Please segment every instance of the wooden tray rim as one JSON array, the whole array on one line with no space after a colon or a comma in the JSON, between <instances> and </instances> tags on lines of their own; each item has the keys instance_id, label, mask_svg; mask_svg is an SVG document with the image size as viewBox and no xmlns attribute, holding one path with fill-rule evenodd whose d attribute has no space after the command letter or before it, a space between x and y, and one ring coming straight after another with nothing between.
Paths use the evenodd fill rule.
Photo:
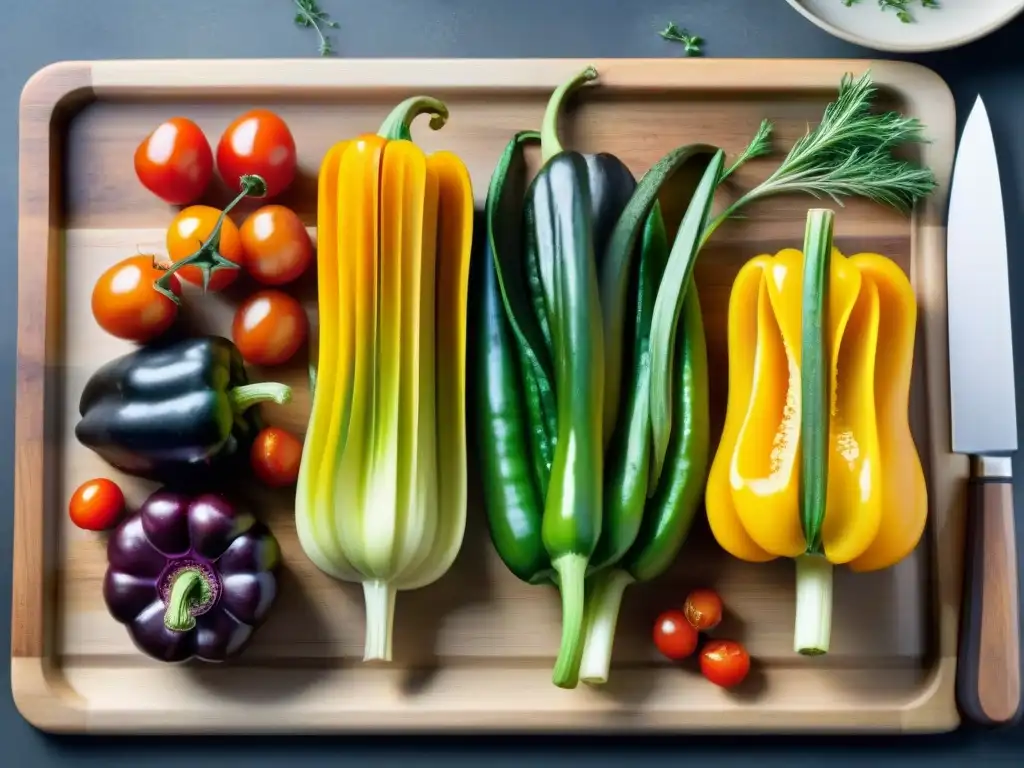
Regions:
<instances>
[{"instance_id":1,"label":"wooden tray rim","mask_svg":"<svg viewBox=\"0 0 1024 768\"><path fill-rule=\"evenodd\" d=\"M45 66L28 80L21 95L19 153L18 326L15 452L15 491L12 602L12 692L17 709L30 724L48 732L139 732L130 719L95 718L87 703L70 687L50 649L54 589L52 554L56 537L38 511L48 509L46 412L50 378L60 355L59 316L61 305L60 265L62 240L61 129L85 105L97 99L209 96L216 89L229 89L232 97L278 94L287 88L289 98L370 90L451 90L548 91L588 62L599 68L603 89L766 93L793 89L812 92L833 90L844 73L860 74L869 68L878 87L895 92L925 125L956 124L951 90L936 73L918 64L872 59L594 59L315 59L63 61ZM954 693L962 567L963 497L957 488L968 475L967 459L951 453L948 426L933 418L929 462L933 497L929 533L930 557L943 563L931 585L938 653L917 699L878 713L859 724L842 712L756 712L761 730L885 730L935 732L952 730L960 723ZM945 203L955 143L951 137L922 146L922 160L933 168L941 189L912 213L912 277L928 280L929 305L924 307L929 406L949 413L945 288ZM566 709L548 728L609 731L607 720ZM289 731L382 731L391 728L370 717L344 723L319 722ZM197 722L185 731L228 733L266 731L270 723L231 721L230 716L214 724ZM516 731L521 710L472 718L472 729ZM628 729L681 731L670 710L652 712L648 721L632 717ZM435 713L402 718L398 727L408 730L445 728ZM48 172L25 168L23 159L28 151L50 159ZM147 730L183 732L147 713ZM923 252L942 261L926 275L919 268ZM741 73L753 67L759 76L752 82ZM252 83L252 71L259 70L261 82ZM934 493L940 477L945 491Z\"/></svg>"}]
</instances>

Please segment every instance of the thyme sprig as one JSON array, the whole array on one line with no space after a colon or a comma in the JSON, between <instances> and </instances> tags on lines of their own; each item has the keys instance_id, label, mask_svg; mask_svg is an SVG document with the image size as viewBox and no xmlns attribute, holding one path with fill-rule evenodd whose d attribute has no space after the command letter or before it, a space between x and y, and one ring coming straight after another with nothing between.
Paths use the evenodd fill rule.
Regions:
<instances>
[{"instance_id":1,"label":"thyme sprig","mask_svg":"<svg viewBox=\"0 0 1024 768\"><path fill-rule=\"evenodd\" d=\"M687 30L679 27L673 22L669 22L664 30L659 33L661 37L667 40L680 43L684 48L684 53L688 56L698 56L702 55L702 47L704 42L702 38L696 35L692 34Z\"/></svg>"},{"instance_id":2,"label":"thyme sprig","mask_svg":"<svg viewBox=\"0 0 1024 768\"><path fill-rule=\"evenodd\" d=\"M878 5L883 11L888 10L894 10L897 18L903 23L910 23L914 22L914 18L910 10L910 6L914 0L878 0ZM921 6L924 8L936 9L940 7L938 0L920 0ZM851 7L861 1L859 0L840 0L847 7Z\"/></svg>"},{"instance_id":3,"label":"thyme sprig","mask_svg":"<svg viewBox=\"0 0 1024 768\"><path fill-rule=\"evenodd\" d=\"M324 28L338 28L338 23L329 19L328 14L319 7L317 0L293 0L297 10L294 20L297 25L304 27L313 27L320 39L318 51L321 56L327 56L333 53L332 43L325 33Z\"/></svg>"}]
</instances>

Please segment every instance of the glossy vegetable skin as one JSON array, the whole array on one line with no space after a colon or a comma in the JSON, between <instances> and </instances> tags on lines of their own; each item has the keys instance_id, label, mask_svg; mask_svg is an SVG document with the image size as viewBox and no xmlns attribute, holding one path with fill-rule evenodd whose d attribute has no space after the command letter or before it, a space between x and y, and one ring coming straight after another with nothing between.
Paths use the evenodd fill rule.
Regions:
<instances>
[{"instance_id":1,"label":"glossy vegetable skin","mask_svg":"<svg viewBox=\"0 0 1024 768\"><path fill-rule=\"evenodd\" d=\"M138 254L127 258L113 265L103 272L93 288L91 299L91 307L94 318L102 329L117 338L142 343L156 339L172 327L178 315L178 305L169 297L155 289L154 283L165 274L156 266L154 256ZM168 289L174 296L180 296L181 286L175 274L168 277Z\"/></svg>"},{"instance_id":2,"label":"glossy vegetable skin","mask_svg":"<svg viewBox=\"0 0 1024 768\"><path fill-rule=\"evenodd\" d=\"M302 454L302 442L288 431L277 427L267 427L259 433L253 443L251 454L251 461L254 472L262 483L270 487L281 487L293 484L297 480Z\"/></svg>"},{"instance_id":3,"label":"glossy vegetable skin","mask_svg":"<svg viewBox=\"0 0 1024 768\"><path fill-rule=\"evenodd\" d=\"M110 537L107 550L108 565L103 584L104 599L112 618L125 625L135 645L150 657L165 662L180 662L192 659L219 663L241 653L272 608L278 591L279 545L270 531L249 513L238 509L217 493L188 496L163 489L149 496L136 514L124 521Z\"/></svg>"},{"instance_id":4,"label":"glossy vegetable skin","mask_svg":"<svg viewBox=\"0 0 1024 768\"><path fill-rule=\"evenodd\" d=\"M303 307L294 297L275 289L268 289L251 294L237 309L232 326L232 338L246 362L264 366L280 365L292 358L305 342L308 334L308 321Z\"/></svg>"},{"instance_id":5,"label":"glossy vegetable skin","mask_svg":"<svg viewBox=\"0 0 1024 768\"><path fill-rule=\"evenodd\" d=\"M749 654L744 646L736 641L726 640L710 640L702 647L700 655L700 667L703 675L711 682L723 688L732 688L742 683L746 678L750 670L750 659Z\"/></svg>"},{"instance_id":6,"label":"glossy vegetable skin","mask_svg":"<svg viewBox=\"0 0 1024 768\"><path fill-rule=\"evenodd\" d=\"M266 197L271 198L278 195L290 186L295 177L297 160L295 142L288 125L276 114L266 109L254 109L238 117L227 128L219 141L216 158L218 171L230 190L237 191L241 188L242 177L249 174L259 175L266 183Z\"/></svg>"},{"instance_id":7,"label":"glossy vegetable skin","mask_svg":"<svg viewBox=\"0 0 1024 768\"><path fill-rule=\"evenodd\" d=\"M247 464L250 445L262 425L254 406L263 401L287 402L291 395L290 387L274 383L249 384L241 357L231 341L214 335L156 344L145 347L104 364L90 377L81 395L79 407L81 418L74 428L77 440L117 468L136 476L168 483L238 481L231 473Z\"/></svg>"},{"instance_id":8,"label":"glossy vegetable skin","mask_svg":"<svg viewBox=\"0 0 1024 768\"><path fill-rule=\"evenodd\" d=\"M296 492L296 527L302 549L325 574L362 584L366 614L364 660L390 660L397 593L422 588L447 574L462 545L467 512L468 474L466 441L465 386L468 280L473 228L473 197L469 171L458 156L445 150L427 155L412 139L411 123L420 114L430 114L433 129L442 129L449 114L444 103L427 96L414 96L395 107L375 134L365 134L335 143L324 158L319 175L317 273L319 322L313 399Z\"/></svg>"},{"instance_id":9,"label":"glossy vegetable skin","mask_svg":"<svg viewBox=\"0 0 1024 768\"><path fill-rule=\"evenodd\" d=\"M807 350L801 342L807 303L804 253L792 249L754 258L743 267L734 282L729 311L729 392L725 426L707 486L707 510L712 532L726 552L755 563L782 557L797 558L798 622L796 644L801 653L821 653L827 650L830 608L832 564L848 564L857 571L891 567L912 551L922 535L927 515L927 488L907 417L916 320L915 292L897 264L878 254L862 254L848 258L831 248L826 307L822 309L828 349L819 415L807 413L813 400L801 394L797 409L789 405L807 374ZM809 440L803 426L815 417L825 438L815 453L823 470L818 484L800 462ZM820 485L816 501L807 494Z\"/></svg>"},{"instance_id":10,"label":"glossy vegetable skin","mask_svg":"<svg viewBox=\"0 0 1024 768\"><path fill-rule=\"evenodd\" d=\"M244 221L240 232L246 272L257 281L265 285L280 286L296 280L307 270L314 258L314 249L309 235L304 225L296 213L290 209L279 205L268 205L257 210Z\"/></svg>"},{"instance_id":11,"label":"glossy vegetable skin","mask_svg":"<svg viewBox=\"0 0 1024 768\"><path fill-rule=\"evenodd\" d=\"M171 205L183 205L191 203L201 196L209 184L213 170L213 155L208 140L200 128L192 121L183 117L174 117L162 123L140 143L134 155L134 167L140 182L150 191Z\"/></svg>"},{"instance_id":12,"label":"glossy vegetable skin","mask_svg":"<svg viewBox=\"0 0 1024 768\"><path fill-rule=\"evenodd\" d=\"M69 517L76 526L85 530L102 531L112 528L118 521L125 509L125 498L119 486L114 482L106 478L95 478L84 483L75 490L69 503Z\"/></svg>"},{"instance_id":13,"label":"glossy vegetable skin","mask_svg":"<svg viewBox=\"0 0 1024 768\"><path fill-rule=\"evenodd\" d=\"M676 661L684 659L692 655L697 648L699 637L698 631L688 621L683 612L677 609L673 609L664 612L657 617L654 625L653 636L654 642L660 653L669 659Z\"/></svg>"},{"instance_id":14,"label":"glossy vegetable skin","mask_svg":"<svg viewBox=\"0 0 1024 768\"><path fill-rule=\"evenodd\" d=\"M172 262L181 262L199 251L214 232L222 213L219 209L204 205L193 205L182 210L174 217L167 231L166 244L168 255ZM217 269L211 273L207 290L220 291L234 283L238 276L244 257L238 228L232 220L225 216L221 227L218 250L221 256L236 266ZM188 265L181 268L174 274L197 286L203 286L203 273L198 266Z\"/></svg>"},{"instance_id":15,"label":"glossy vegetable skin","mask_svg":"<svg viewBox=\"0 0 1024 768\"><path fill-rule=\"evenodd\" d=\"M511 570L534 584L551 578L560 588L563 602L563 635L553 677L557 686L574 687L583 620L584 584L589 560L601 533L604 451L604 361L597 267L618 217L636 185L627 168L610 155L588 156L562 148L556 133L563 100L597 74L590 67L557 89L550 99L541 136L543 166L523 199L521 144L531 136L523 133L509 145L495 174L488 197L488 243L511 335L507 335L491 300L485 301L484 336L494 347L482 353L507 378L517 378L511 366L520 366L525 397L520 411L511 393L485 393L479 403L492 540ZM529 447L517 457L506 447L523 442ZM507 405L519 411L511 425Z\"/></svg>"}]
</instances>

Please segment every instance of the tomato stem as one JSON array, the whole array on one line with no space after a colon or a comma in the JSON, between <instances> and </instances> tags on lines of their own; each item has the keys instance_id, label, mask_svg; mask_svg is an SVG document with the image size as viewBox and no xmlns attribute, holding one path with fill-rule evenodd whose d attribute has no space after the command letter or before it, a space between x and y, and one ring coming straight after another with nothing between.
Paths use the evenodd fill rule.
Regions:
<instances>
[{"instance_id":1,"label":"tomato stem","mask_svg":"<svg viewBox=\"0 0 1024 768\"><path fill-rule=\"evenodd\" d=\"M201 271L203 283L202 288L205 294L214 271L225 268L238 269L239 265L221 255L219 251L222 225L229 212L245 197L264 197L267 192L267 186L263 177L253 174L241 176L241 191L222 211L210 235L194 254L167 267L163 275L154 282L154 289L179 305L181 301L170 288L170 276L185 266L194 265Z\"/></svg>"}]
</instances>

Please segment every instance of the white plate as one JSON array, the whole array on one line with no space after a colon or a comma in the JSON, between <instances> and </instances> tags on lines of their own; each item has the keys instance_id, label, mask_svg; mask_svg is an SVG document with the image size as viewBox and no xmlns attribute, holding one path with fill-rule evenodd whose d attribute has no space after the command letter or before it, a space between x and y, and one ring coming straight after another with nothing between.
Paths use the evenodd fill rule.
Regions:
<instances>
[{"instance_id":1,"label":"white plate","mask_svg":"<svg viewBox=\"0 0 1024 768\"><path fill-rule=\"evenodd\" d=\"M815 24L835 36L853 43L877 50L908 52L934 51L959 46L984 36L1009 22L1024 9L1024 0L939 0L941 6L936 9L923 8L919 0L909 3L914 19L913 23L902 23L891 9L882 10L876 0L860 0L849 8L840 0L786 0L790 5Z\"/></svg>"}]
</instances>

